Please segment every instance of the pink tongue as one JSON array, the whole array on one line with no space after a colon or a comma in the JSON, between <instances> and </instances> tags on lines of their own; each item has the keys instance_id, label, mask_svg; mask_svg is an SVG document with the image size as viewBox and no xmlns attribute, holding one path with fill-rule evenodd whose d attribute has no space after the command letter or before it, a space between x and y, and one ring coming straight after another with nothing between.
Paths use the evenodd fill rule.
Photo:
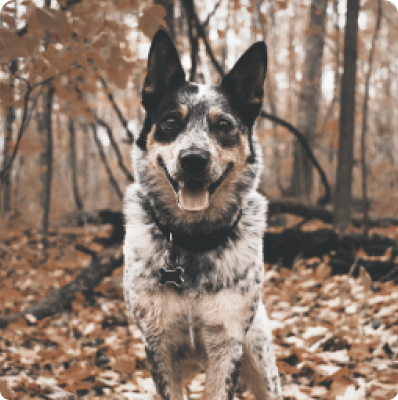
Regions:
<instances>
[{"instance_id":1,"label":"pink tongue","mask_svg":"<svg viewBox=\"0 0 398 400\"><path fill-rule=\"evenodd\" d=\"M206 209L209 205L209 192L200 184L189 184L181 188L178 194L179 202L180 207L184 210L189 211L200 211Z\"/></svg>"}]
</instances>

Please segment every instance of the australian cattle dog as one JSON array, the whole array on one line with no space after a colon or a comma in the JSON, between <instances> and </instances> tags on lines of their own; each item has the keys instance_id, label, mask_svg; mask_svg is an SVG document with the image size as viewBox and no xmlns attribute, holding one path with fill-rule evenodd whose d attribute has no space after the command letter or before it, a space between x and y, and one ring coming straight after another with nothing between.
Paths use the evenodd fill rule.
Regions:
<instances>
[{"instance_id":1,"label":"australian cattle dog","mask_svg":"<svg viewBox=\"0 0 398 400\"><path fill-rule=\"evenodd\" d=\"M135 183L128 188L125 199L126 222L124 291L128 309L143 334L148 363L157 391L153 399L183 400L183 385L198 372L206 371L205 400L232 400L239 377L258 400L281 399L281 388L273 350L270 324L261 297L264 270L263 261L263 236L266 225L266 201L256 190L262 168L261 150L252 128L261 108L268 53L263 42L254 43L241 57L219 85L208 86L187 81L175 46L166 32L160 29L155 35L149 52L147 74L143 84L142 101L146 114L142 129L134 145L133 156Z\"/></svg>"}]
</instances>

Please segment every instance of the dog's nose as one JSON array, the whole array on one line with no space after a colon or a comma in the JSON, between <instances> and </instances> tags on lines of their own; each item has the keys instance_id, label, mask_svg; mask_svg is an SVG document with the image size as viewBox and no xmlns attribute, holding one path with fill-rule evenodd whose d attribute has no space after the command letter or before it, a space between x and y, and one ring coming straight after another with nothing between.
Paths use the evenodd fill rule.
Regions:
<instances>
[{"instance_id":1,"label":"dog's nose","mask_svg":"<svg viewBox=\"0 0 398 400\"><path fill-rule=\"evenodd\" d=\"M208 164L210 157L210 153L205 150L198 149L192 150L188 149L186 150L182 150L179 156L180 165L185 172L193 174L203 172L206 168Z\"/></svg>"}]
</instances>

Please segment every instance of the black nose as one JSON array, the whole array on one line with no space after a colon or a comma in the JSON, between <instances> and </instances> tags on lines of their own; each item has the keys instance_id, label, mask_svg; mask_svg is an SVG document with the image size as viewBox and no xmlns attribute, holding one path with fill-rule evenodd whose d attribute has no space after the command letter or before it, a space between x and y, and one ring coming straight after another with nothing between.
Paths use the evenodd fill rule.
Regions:
<instances>
[{"instance_id":1,"label":"black nose","mask_svg":"<svg viewBox=\"0 0 398 400\"><path fill-rule=\"evenodd\" d=\"M187 149L188 150L182 150L179 156L180 165L185 172L193 174L203 172L206 168L208 164L210 157L209 151L198 149L191 150Z\"/></svg>"}]
</instances>

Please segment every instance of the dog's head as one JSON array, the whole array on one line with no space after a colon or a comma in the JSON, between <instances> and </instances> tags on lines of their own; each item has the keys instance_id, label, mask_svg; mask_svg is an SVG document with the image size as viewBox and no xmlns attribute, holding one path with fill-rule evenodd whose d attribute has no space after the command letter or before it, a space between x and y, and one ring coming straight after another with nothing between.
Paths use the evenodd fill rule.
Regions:
<instances>
[{"instance_id":1,"label":"dog's head","mask_svg":"<svg viewBox=\"0 0 398 400\"><path fill-rule=\"evenodd\" d=\"M241 204L243 196L257 185L260 167L261 155L257 143L253 137L253 125L262 105L263 89L267 63L266 45L262 42L255 43L242 56L218 86L208 86L187 82L175 47L168 35L163 30L159 30L154 38L149 52L147 74L143 85L142 101L146 114L144 125L136 143L138 148L134 155L136 178L145 189L152 202L175 216L184 216L190 220L210 219L217 215L225 215L224 210L235 211Z\"/></svg>"}]
</instances>

